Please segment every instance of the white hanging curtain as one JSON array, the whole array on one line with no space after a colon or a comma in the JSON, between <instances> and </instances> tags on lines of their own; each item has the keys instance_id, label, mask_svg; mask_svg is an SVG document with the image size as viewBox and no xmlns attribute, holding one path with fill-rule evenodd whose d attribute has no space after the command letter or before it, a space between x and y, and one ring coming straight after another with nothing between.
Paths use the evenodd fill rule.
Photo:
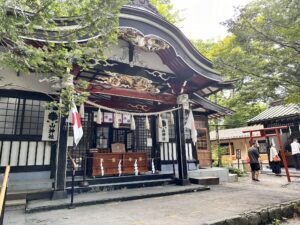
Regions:
<instances>
[{"instance_id":1,"label":"white hanging curtain","mask_svg":"<svg viewBox=\"0 0 300 225\"><path fill-rule=\"evenodd\" d=\"M136 128L134 116L131 116L131 127L130 125L131 130L135 130Z\"/></svg>"},{"instance_id":2,"label":"white hanging curtain","mask_svg":"<svg viewBox=\"0 0 300 225\"><path fill-rule=\"evenodd\" d=\"M96 123L98 124L102 124L102 113L100 108L99 107L97 114Z\"/></svg>"},{"instance_id":3,"label":"white hanging curtain","mask_svg":"<svg viewBox=\"0 0 300 225\"><path fill-rule=\"evenodd\" d=\"M185 127L191 130L192 141L194 145L196 145L197 139L197 131L195 125L195 123L193 115L192 110L190 110L189 114Z\"/></svg>"},{"instance_id":4,"label":"white hanging curtain","mask_svg":"<svg viewBox=\"0 0 300 225\"><path fill-rule=\"evenodd\" d=\"M150 125L148 116L146 116L145 121L145 128L146 130L150 130Z\"/></svg>"}]
</instances>

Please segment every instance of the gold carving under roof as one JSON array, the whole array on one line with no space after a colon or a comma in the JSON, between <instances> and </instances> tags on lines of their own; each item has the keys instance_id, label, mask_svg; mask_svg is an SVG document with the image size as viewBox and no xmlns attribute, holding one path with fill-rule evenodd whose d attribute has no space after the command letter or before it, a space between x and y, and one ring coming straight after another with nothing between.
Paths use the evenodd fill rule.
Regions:
<instances>
[{"instance_id":1,"label":"gold carving under roof","mask_svg":"<svg viewBox=\"0 0 300 225\"><path fill-rule=\"evenodd\" d=\"M153 52L169 48L171 46L165 41L155 36L149 35L145 35L141 32L135 29L127 27L128 28L121 28L119 29L119 33L120 37L125 40L138 47L146 51L150 51Z\"/></svg>"},{"instance_id":2,"label":"gold carving under roof","mask_svg":"<svg viewBox=\"0 0 300 225\"><path fill-rule=\"evenodd\" d=\"M104 71L107 73L112 76L111 77L97 76L97 82L115 87L133 89L140 91L144 91L154 93L158 93L161 91L153 85L151 80L148 79L140 76L132 76L116 73L112 73L108 71Z\"/></svg>"}]
</instances>

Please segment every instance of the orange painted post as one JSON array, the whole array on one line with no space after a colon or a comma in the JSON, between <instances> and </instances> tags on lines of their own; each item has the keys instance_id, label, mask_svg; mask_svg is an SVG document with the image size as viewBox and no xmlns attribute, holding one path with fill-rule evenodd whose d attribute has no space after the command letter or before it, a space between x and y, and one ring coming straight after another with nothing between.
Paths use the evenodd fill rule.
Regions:
<instances>
[{"instance_id":1,"label":"orange painted post","mask_svg":"<svg viewBox=\"0 0 300 225\"><path fill-rule=\"evenodd\" d=\"M276 131L276 135L277 137L280 150L284 166L286 174L288 181L289 182L291 182L291 178L290 177L288 168L286 158L283 147L281 141L280 137L279 130L277 127L275 130Z\"/></svg>"},{"instance_id":2,"label":"orange painted post","mask_svg":"<svg viewBox=\"0 0 300 225\"><path fill-rule=\"evenodd\" d=\"M232 167L232 155L231 152L232 154L231 149L230 138L229 140L229 146L228 144L229 152L229 163Z\"/></svg>"},{"instance_id":3,"label":"orange painted post","mask_svg":"<svg viewBox=\"0 0 300 225\"><path fill-rule=\"evenodd\" d=\"M253 131L250 131L250 135L249 146L251 147L253 141L252 132Z\"/></svg>"}]
</instances>

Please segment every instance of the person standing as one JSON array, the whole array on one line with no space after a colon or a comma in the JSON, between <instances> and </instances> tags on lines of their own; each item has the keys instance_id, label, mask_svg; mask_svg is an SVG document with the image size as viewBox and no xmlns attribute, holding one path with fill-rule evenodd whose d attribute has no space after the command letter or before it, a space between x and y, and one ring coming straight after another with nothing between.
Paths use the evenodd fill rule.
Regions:
<instances>
[{"instance_id":1,"label":"person standing","mask_svg":"<svg viewBox=\"0 0 300 225\"><path fill-rule=\"evenodd\" d=\"M281 171L280 162L281 160L278 154L278 152L276 148L276 145L274 144L273 143L270 149L270 162L272 170L273 174L274 172L278 177L281 173Z\"/></svg>"},{"instance_id":2,"label":"person standing","mask_svg":"<svg viewBox=\"0 0 300 225\"><path fill-rule=\"evenodd\" d=\"M291 148L294 161L295 165L295 169L298 170L300 170L300 144L299 144L297 139L295 138L291 144Z\"/></svg>"},{"instance_id":3,"label":"person standing","mask_svg":"<svg viewBox=\"0 0 300 225\"><path fill-rule=\"evenodd\" d=\"M256 143L251 143L251 147L248 150L248 155L250 163L252 178L253 181L259 181L258 177L259 175L260 166L259 161L259 154L258 147Z\"/></svg>"}]
</instances>

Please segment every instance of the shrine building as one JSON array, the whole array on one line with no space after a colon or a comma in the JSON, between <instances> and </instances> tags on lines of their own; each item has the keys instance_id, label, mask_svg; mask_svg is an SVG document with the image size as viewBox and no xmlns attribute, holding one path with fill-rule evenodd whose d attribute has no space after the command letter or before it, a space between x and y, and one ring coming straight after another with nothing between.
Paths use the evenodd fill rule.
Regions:
<instances>
[{"instance_id":1,"label":"shrine building","mask_svg":"<svg viewBox=\"0 0 300 225\"><path fill-rule=\"evenodd\" d=\"M132 182L163 179L182 185L187 184L190 171L211 167L211 156L208 123L208 119L230 115L234 112L209 101L209 96L223 89L232 88L232 82L224 81L220 73L214 70L212 63L200 53L177 27L170 23L147 1L136 0L122 8L119 20L119 33L118 42L106 54L108 61L92 60L92 69L83 71L75 65L72 72L74 81L83 80L90 82L88 90L90 94L81 111L82 115L81 122L83 129L83 136L77 147L73 142L72 126L69 119L61 116L55 111L45 109L45 104L58 99L59 81L56 76L42 82L39 76L25 75L6 68L0 70L0 74L3 78L0 82L0 164L2 172L6 165L11 165L11 181L24 179L29 180L20 186L15 186L15 190L30 189L49 189L51 193L57 193L61 196L70 189L70 177L72 173L72 159L76 166L75 180L78 189L83 180L93 185L117 182ZM28 37L29 41L47 43L50 39L44 40L42 33L34 37ZM193 114L197 137L193 137L195 130L187 128ZM85 37L76 41L83 44L87 39L96 37ZM53 34L53 44L65 41L55 39ZM64 29L68 29L68 24L64 23Z\"/></svg>"}]
</instances>

